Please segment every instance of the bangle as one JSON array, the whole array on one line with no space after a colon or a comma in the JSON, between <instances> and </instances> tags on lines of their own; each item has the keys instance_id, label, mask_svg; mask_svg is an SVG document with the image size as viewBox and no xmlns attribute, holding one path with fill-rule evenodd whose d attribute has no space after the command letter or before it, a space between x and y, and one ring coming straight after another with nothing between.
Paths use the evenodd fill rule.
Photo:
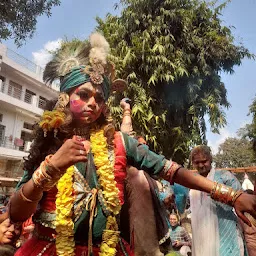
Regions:
<instances>
[{"instance_id":1,"label":"bangle","mask_svg":"<svg viewBox=\"0 0 256 256\"><path fill-rule=\"evenodd\" d=\"M214 182L214 185L210 193L211 197L213 197L216 191L218 183L216 182Z\"/></svg>"},{"instance_id":2,"label":"bangle","mask_svg":"<svg viewBox=\"0 0 256 256\"><path fill-rule=\"evenodd\" d=\"M130 122L126 122L128 123L122 123L121 126L131 126L133 124Z\"/></svg>"},{"instance_id":3,"label":"bangle","mask_svg":"<svg viewBox=\"0 0 256 256\"><path fill-rule=\"evenodd\" d=\"M43 161L38 169L33 173L32 178L33 181L35 185L36 186L44 190L44 191L48 191L49 190L56 185L57 181L58 181L62 174L62 172L51 163L50 158L53 156L51 155L50 155L45 158L45 161Z\"/></svg>"},{"instance_id":4,"label":"bangle","mask_svg":"<svg viewBox=\"0 0 256 256\"><path fill-rule=\"evenodd\" d=\"M131 109L124 109L123 113L127 112L131 113Z\"/></svg>"},{"instance_id":5,"label":"bangle","mask_svg":"<svg viewBox=\"0 0 256 256\"><path fill-rule=\"evenodd\" d=\"M23 201L30 203L36 203L40 201L42 197L43 196L39 196L41 197L35 200L32 200L26 197L23 192L23 187L25 186L22 186L19 191L19 194Z\"/></svg>"},{"instance_id":6,"label":"bangle","mask_svg":"<svg viewBox=\"0 0 256 256\"><path fill-rule=\"evenodd\" d=\"M242 193L243 195L243 191L241 190L237 191L236 191L234 195L232 201L233 206L235 202Z\"/></svg>"},{"instance_id":7,"label":"bangle","mask_svg":"<svg viewBox=\"0 0 256 256\"><path fill-rule=\"evenodd\" d=\"M178 170L182 167L182 166L178 164L177 163L170 160L171 161L167 160L166 160L165 164L161 173L162 174L160 174L162 178L168 181L172 184L174 183L173 179Z\"/></svg>"},{"instance_id":8,"label":"bangle","mask_svg":"<svg viewBox=\"0 0 256 256\"><path fill-rule=\"evenodd\" d=\"M220 183L214 182L213 188L212 189L210 193L211 198L222 203L229 204L227 205L233 206L237 198L243 193L241 190L237 191L233 190L232 188Z\"/></svg>"},{"instance_id":9,"label":"bangle","mask_svg":"<svg viewBox=\"0 0 256 256\"><path fill-rule=\"evenodd\" d=\"M46 165L52 169L53 169L58 172L61 173L60 169L56 167L56 166L52 164L51 159L53 155L51 154L47 156L46 155L45 161Z\"/></svg>"},{"instance_id":10,"label":"bangle","mask_svg":"<svg viewBox=\"0 0 256 256\"><path fill-rule=\"evenodd\" d=\"M127 116L131 116L131 114L129 113L125 113L124 112L123 117Z\"/></svg>"}]
</instances>

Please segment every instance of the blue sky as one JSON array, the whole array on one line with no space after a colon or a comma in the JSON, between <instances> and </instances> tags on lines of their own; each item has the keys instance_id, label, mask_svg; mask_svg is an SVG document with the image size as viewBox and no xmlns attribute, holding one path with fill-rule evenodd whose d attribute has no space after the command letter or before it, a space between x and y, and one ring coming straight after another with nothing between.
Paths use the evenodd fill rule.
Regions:
<instances>
[{"instance_id":1,"label":"blue sky","mask_svg":"<svg viewBox=\"0 0 256 256\"><path fill-rule=\"evenodd\" d=\"M65 37L70 38L75 37L85 39L94 29L97 24L95 20L96 16L104 17L108 13L119 13L113 7L117 0L97 0L91 1L87 0L62 0L61 5L52 9L52 16L48 18L44 16L39 17L36 32L33 38L28 40L21 48L17 49L12 40L2 42L15 51L29 59L35 61L42 66L49 58L46 49L50 50L55 48L59 40ZM228 99L232 106L226 111L228 125L222 129L220 135L212 134L208 127L207 138L212 149L216 151L220 143L224 141L226 137L235 136L237 130L246 123L250 122L251 117L247 116L249 107L256 93L256 61L250 60L244 60L241 66L235 68L235 73L231 75L223 74L222 79L226 86L228 93ZM233 0L223 12L223 21L225 25L232 25L236 28L232 30L238 42L242 42L251 52L256 54L256 18L255 14L256 8L256 0Z\"/></svg>"}]
</instances>

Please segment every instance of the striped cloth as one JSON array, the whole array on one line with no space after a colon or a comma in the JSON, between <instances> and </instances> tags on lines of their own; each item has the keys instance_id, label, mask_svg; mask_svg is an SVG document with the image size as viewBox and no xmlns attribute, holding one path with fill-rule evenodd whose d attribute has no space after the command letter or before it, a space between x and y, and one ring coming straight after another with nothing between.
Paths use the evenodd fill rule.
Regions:
<instances>
[{"instance_id":1,"label":"striped cloth","mask_svg":"<svg viewBox=\"0 0 256 256\"><path fill-rule=\"evenodd\" d=\"M236 256L247 255L246 249L241 248L240 244L242 244L242 248L244 245L242 237L241 239L242 233L240 236L240 231L238 227L238 220L231 207L218 202L216 202L216 212L218 217L220 245L219 252L219 256ZM224 185L230 186L234 189L237 190L241 189L241 185L234 175L227 171L216 171L215 173L214 180L219 183L226 184Z\"/></svg>"}]
</instances>

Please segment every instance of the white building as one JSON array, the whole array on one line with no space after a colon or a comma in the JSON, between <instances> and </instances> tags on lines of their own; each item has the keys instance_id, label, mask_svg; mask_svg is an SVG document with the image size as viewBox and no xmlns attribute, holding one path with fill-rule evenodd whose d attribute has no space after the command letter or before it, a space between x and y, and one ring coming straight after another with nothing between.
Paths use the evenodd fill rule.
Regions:
<instances>
[{"instance_id":1,"label":"white building","mask_svg":"<svg viewBox=\"0 0 256 256\"><path fill-rule=\"evenodd\" d=\"M43 112L43 107L47 99L57 98L58 93L55 88L46 85L42 80L43 69L32 62L23 57L1 44L0 45L0 176L5 177L16 178L22 175L22 161L23 157L28 155L28 151L30 147L32 139L32 128L34 123L38 121Z\"/></svg>"}]
</instances>

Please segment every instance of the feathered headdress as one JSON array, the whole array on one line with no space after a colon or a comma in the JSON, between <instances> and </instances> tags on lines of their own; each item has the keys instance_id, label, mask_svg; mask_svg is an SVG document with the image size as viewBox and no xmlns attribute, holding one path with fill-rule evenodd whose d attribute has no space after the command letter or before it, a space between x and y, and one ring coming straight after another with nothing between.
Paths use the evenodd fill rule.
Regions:
<instances>
[{"instance_id":1,"label":"feathered headdress","mask_svg":"<svg viewBox=\"0 0 256 256\"><path fill-rule=\"evenodd\" d=\"M89 82L96 84L102 85L105 97L107 100L111 89L116 91L121 89L123 90L126 86L126 81L119 79L115 79L115 69L113 63L109 62L107 57L110 49L109 45L105 38L100 33L93 33L90 37L89 41L84 41L74 40L70 42L64 42L59 50L54 55L52 60L46 66L43 77L45 82L52 82L56 79L60 79L61 82L60 87L60 92L67 92L72 88L76 87L84 83Z\"/></svg>"}]
</instances>

